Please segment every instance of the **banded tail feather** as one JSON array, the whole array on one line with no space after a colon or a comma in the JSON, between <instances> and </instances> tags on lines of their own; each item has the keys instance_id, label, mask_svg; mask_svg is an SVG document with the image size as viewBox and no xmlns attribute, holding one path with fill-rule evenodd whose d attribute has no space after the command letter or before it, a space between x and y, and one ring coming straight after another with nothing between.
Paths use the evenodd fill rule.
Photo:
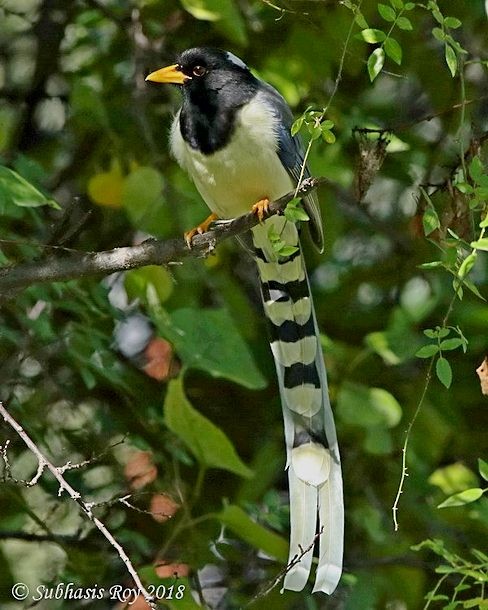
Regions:
<instances>
[{"instance_id":1,"label":"banded tail feather","mask_svg":"<svg viewBox=\"0 0 488 610\"><path fill-rule=\"evenodd\" d=\"M310 288L296 226L281 216L274 216L252 230L255 255L261 282L261 291L264 309L271 331L271 347L277 371L284 422L290 497L290 539L289 564L302 555L301 559L286 573L283 588L300 592L308 581L312 563L314 540L318 533L319 557L314 590L330 594L335 590L342 572L343 538L343 500L341 466L334 421L329 399L326 373ZM267 235L271 225L287 245L296 245L299 249L289 257L281 257L273 251Z\"/></svg>"}]
</instances>

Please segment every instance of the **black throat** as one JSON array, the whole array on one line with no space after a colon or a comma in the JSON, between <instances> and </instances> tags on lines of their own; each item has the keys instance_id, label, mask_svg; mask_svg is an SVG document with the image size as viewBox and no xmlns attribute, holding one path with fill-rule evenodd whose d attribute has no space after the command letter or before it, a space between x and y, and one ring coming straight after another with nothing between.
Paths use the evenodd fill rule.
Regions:
<instances>
[{"instance_id":1,"label":"black throat","mask_svg":"<svg viewBox=\"0 0 488 610\"><path fill-rule=\"evenodd\" d=\"M204 82L197 82L193 81L183 88L184 99L180 115L180 128L183 139L192 148L206 155L210 155L223 148L230 140L234 131L237 112L257 94L258 82L250 73L247 75L239 74L237 78L233 73L224 71L210 75Z\"/></svg>"}]
</instances>

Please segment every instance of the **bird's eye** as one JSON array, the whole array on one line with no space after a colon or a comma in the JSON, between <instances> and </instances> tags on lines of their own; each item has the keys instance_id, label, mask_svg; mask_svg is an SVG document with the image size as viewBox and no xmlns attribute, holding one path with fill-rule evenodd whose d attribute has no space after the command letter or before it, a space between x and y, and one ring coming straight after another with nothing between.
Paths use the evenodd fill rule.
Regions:
<instances>
[{"instance_id":1,"label":"bird's eye","mask_svg":"<svg viewBox=\"0 0 488 610\"><path fill-rule=\"evenodd\" d=\"M204 66L198 65L197 65L193 68L192 72L194 76L199 77L204 76L207 71L207 70Z\"/></svg>"}]
</instances>

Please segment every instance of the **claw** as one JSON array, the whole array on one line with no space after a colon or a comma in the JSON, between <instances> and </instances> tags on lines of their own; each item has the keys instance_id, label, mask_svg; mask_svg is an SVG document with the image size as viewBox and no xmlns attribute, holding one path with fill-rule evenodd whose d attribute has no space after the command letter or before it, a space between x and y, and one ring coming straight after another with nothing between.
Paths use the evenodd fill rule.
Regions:
<instances>
[{"instance_id":1,"label":"claw","mask_svg":"<svg viewBox=\"0 0 488 610\"><path fill-rule=\"evenodd\" d=\"M251 210L258 218L261 223L264 217L268 214L269 208L269 204L270 202L268 197L264 197L252 206Z\"/></svg>"},{"instance_id":2,"label":"claw","mask_svg":"<svg viewBox=\"0 0 488 610\"><path fill-rule=\"evenodd\" d=\"M208 231L209 227L214 221L218 219L218 216L213 213L204 220L204 221L195 227L188 231L184 232L184 238L187 245L190 250L192 246L192 241L193 237L197 234L202 234Z\"/></svg>"}]
</instances>

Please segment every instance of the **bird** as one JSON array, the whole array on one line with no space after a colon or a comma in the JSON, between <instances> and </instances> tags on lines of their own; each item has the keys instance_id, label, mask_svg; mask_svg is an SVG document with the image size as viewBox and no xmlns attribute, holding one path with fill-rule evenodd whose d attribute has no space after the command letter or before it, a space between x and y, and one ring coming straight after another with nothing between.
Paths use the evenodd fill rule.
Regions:
<instances>
[{"instance_id":1,"label":"bird","mask_svg":"<svg viewBox=\"0 0 488 610\"><path fill-rule=\"evenodd\" d=\"M182 92L182 105L174 116L169 137L171 154L189 175L211 212L208 218L184 234L190 248L193 235L207 231L214 221L234 218L252 210L261 221L251 230L251 250L257 265L264 312L269 324L271 349L276 368L284 421L290 503L290 545L283 589L300 592L308 581L311 572L314 546L318 543L318 559L313 592L334 593L342 574L344 523L343 485L339 450L318 326L297 225L282 215L268 215L269 203L297 188L299 179L311 176L304 164L303 146L298 136L291 136L293 115L286 101L276 89L253 74L245 62L229 51L204 47L186 49L175 58L175 63L152 72L146 78L147 82L175 84ZM323 250L324 237L317 195L310 191L302 200L311 236L319 251ZM273 236L290 248L281 250L273 246Z\"/></svg>"}]
</instances>

